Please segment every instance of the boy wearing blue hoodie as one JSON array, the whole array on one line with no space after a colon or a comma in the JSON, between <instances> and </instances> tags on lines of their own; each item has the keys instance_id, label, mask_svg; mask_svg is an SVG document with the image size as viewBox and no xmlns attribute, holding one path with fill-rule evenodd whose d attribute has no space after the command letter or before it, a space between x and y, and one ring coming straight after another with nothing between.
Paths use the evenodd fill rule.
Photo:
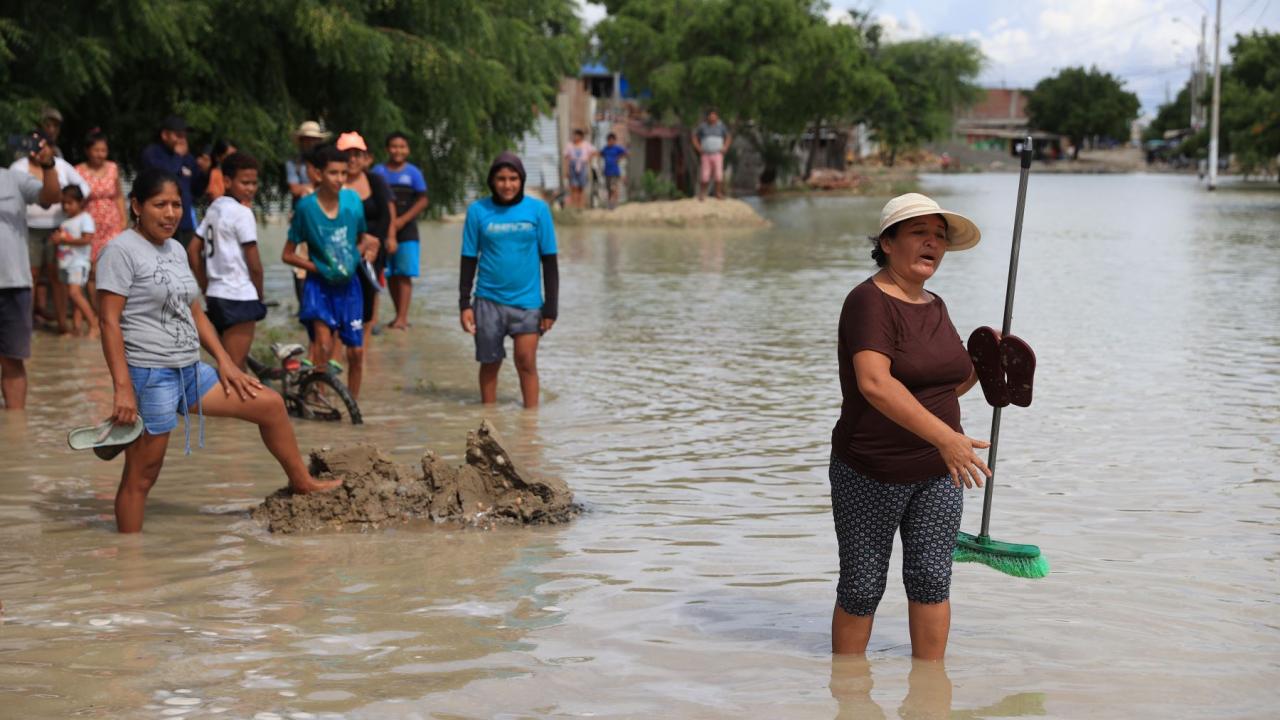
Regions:
<instances>
[{"instance_id":1,"label":"boy wearing blue hoodie","mask_svg":"<svg viewBox=\"0 0 1280 720\"><path fill-rule=\"evenodd\" d=\"M540 336L552 329L558 314L558 270L555 231L550 209L544 201L523 195L526 174L520 159L514 153L503 152L491 164L487 183L492 195L469 205L463 229L459 293L460 321L463 330L474 335L482 403L495 403L498 377L505 355L505 337L512 336L515 362L525 408L537 407L539 394L536 354Z\"/></svg>"}]
</instances>

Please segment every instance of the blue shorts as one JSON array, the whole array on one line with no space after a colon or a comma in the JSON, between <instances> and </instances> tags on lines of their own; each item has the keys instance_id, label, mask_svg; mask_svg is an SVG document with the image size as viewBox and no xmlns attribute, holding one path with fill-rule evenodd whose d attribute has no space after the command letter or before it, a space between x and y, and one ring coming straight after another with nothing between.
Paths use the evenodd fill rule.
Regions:
<instances>
[{"instance_id":1,"label":"blue shorts","mask_svg":"<svg viewBox=\"0 0 1280 720\"><path fill-rule=\"evenodd\" d=\"M221 334L234 325L260 321L266 317L267 311L265 304L258 300L235 300L213 297L206 297L206 314L214 328Z\"/></svg>"},{"instance_id":2,"label":"blue shorts","mask_svg":"<svg viewBox=\"0 0 1280 720\"><path fill-rule=\"evenodd\" d=\"M398 243L396 252L387 256L387 276L392 277L419 277L420 252L419 241L415 239Z\"/></svg>"},{"instance_id":3,"label":"blue shorts","mask_svg":"<svg viewBox=\"0 0 1280 720\"><path fill-rule=\"evenodd\" d=\"M580 168L575 168L571 163L570 170L569 184L573 188L584 188L588 185L589 177L589 169L585 164Z\"/></svg>"},{"instance_id":4,"label":"blue shorts","mask_svg":"<svg viewBox=\"0 0 1280 720\"><path fill-rule=\"evenodd\" d=\"M329 284L317 276L308 276L304 284L299 320L308 325L314 322L321 322L332 331L336 331L343 344L349 347L361 347L363 342L363 292L358 278L352 277L347 283L335 285Z\"/></svg>"},{"instance_id":5,"label":"blue shorts","mask_svg":"<svg viewBox=\"0 0 1280 720\"><path fill-rule=\"evenodd\" d=\"M191 408L197 408L202 424L201 397L220 382L216 370L204 362L197 362L192 365L180 368L149 368L129 366L128 370L135 394L139 415L143 421L146 432L151 435L160 435L172 431L177 425L177 413L182 412L185 420ZM190 430L188 421L187 428L187 452L190 452Z\"/></svg>"}]
</instances>

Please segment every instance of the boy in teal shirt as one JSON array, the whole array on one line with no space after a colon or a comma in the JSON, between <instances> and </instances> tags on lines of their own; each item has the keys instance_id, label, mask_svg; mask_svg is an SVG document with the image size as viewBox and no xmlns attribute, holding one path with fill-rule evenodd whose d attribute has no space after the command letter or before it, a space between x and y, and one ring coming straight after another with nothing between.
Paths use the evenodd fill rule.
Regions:
<instances>
[{"instance_id":1,"label":"boy in teal shirt","mask_svg":"<svg viewBox=\"0 0 1280 720\"><path fill-rule=\"evenodd\" d=\"M362 259L370 259L378 250L378 239L367 233L362 201L355 191L343 188L347 172L347 155L330 144L316 149L311 159L321 178L315 192L301 199L295 209L282 257L283 262L308 271L303 289L299 319L313 330L312 361L316 367L325 368L333 353L335 336L347 346L348 386L353 398L358 397L363 371L363 299L357 269ZM297 255L296 247L305 244L308 249L307 259Z\"/></svg>"}]
</instances>

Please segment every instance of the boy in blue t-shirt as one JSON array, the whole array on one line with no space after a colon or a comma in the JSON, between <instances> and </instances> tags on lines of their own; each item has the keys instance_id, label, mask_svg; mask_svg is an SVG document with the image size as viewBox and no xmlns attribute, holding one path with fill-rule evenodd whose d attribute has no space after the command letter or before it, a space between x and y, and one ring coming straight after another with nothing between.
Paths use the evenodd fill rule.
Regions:
<instances>
[{"instance_id":1,"label":"boy in blue t-shirt","mask_svg":"<svg viewBox=\"0 0 1280 720\"><path fill-rule=\"evenodd\" d=\"M607 145L599 152L604 159L604 171L608 196L608 209L614 209L617 205L622 176L622 172L618 161L629 155L628 150L617 142L617 134L610 132L607 137Z\"/></svg>"},{"instance_id":2,"label":"boy in blue t-shirt","mask_svg":"<svg viewBox=\"0 0 1280 720\"><path fill-rule=\"evenodd\" d=\"M459 306L462 329L475 337L482 403L495 403L498 377L505 354L504 341L507 336L513 337L515 362L525 408L537 407L539 399L539 382L536 365L536 354L540 336L552 329L558 314L558 270L555 231L549 206L541 200L524 196L525 171L519 157L506 151L494 160L487 179L492 195L469 205L463 230Z\"/></svg>"},{"instance_id":3,"label":"boy in blue t-shirt","mask_svg":"<svg viewBox=\"0 0 1280 720\"><path fill-rule=\"evenodd\" d=\"M386 180L395 198L396 218L390 234L397 242L397 250L387 256L387 272L391 295L396 311L396 318L387 326L393 329L406 329L409 325L407 318L412 297L412 279L419 275L420 253L417 219L428 206L427 185L420 169L408 161L410 150L407 134L393 131L386 139L387 163L375 165L371 170Z\"/></svg>"},{"instance_id":4,"label":"boy in blue t-shirt","mask_svg":"<svg viewBox=\"0 0 1280 720\"><path fill-rule=\"evenodd\" d=\"M303 289L299 319L313 329L312 362L319 368L326 367L334 349L335 335L347 346L348 386L353 398L358 397L363 371L363 299L361 285L356 274L359 263L376 255L379 240L367 233L362 201L355 191L343 188L347 172L347 154L327 144L315 150L310 160L321 176L315 192L301 199L294 211L282 257L284 263L306 270L308 274ZM307 245L308 257L302 257L295 251L298 245Z\"/></svg>"}]
</instances>

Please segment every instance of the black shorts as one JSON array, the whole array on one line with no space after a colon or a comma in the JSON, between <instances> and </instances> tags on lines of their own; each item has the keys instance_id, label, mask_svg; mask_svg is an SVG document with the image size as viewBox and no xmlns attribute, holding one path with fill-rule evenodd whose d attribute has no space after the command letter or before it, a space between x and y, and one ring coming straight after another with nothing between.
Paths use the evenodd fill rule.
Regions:
<instances>
[{"instance_id":1,"label":"black shorts","mask_svg":"<svg viewBox=\"0 0 1280 720\"><path fill-rule=\"evenodd\" d=\"M33 329L32 306L32 288L2 288L0 292L0 357L25 360L31 356L31 342Z\"/></svg>"},{"instance_id":2,"label":"black shorts","mask_svg":"<svg viewBox=\"0 0 1280 720\"><path fill-rule=\"evenodd\" d=\"M216 330L220 334L235 325L251 322L256 322L265 318L267 311L265 304L258 300L234 300L212 297L207 297L206 302L206 314Z\"/></svg>"}]
</instances>

